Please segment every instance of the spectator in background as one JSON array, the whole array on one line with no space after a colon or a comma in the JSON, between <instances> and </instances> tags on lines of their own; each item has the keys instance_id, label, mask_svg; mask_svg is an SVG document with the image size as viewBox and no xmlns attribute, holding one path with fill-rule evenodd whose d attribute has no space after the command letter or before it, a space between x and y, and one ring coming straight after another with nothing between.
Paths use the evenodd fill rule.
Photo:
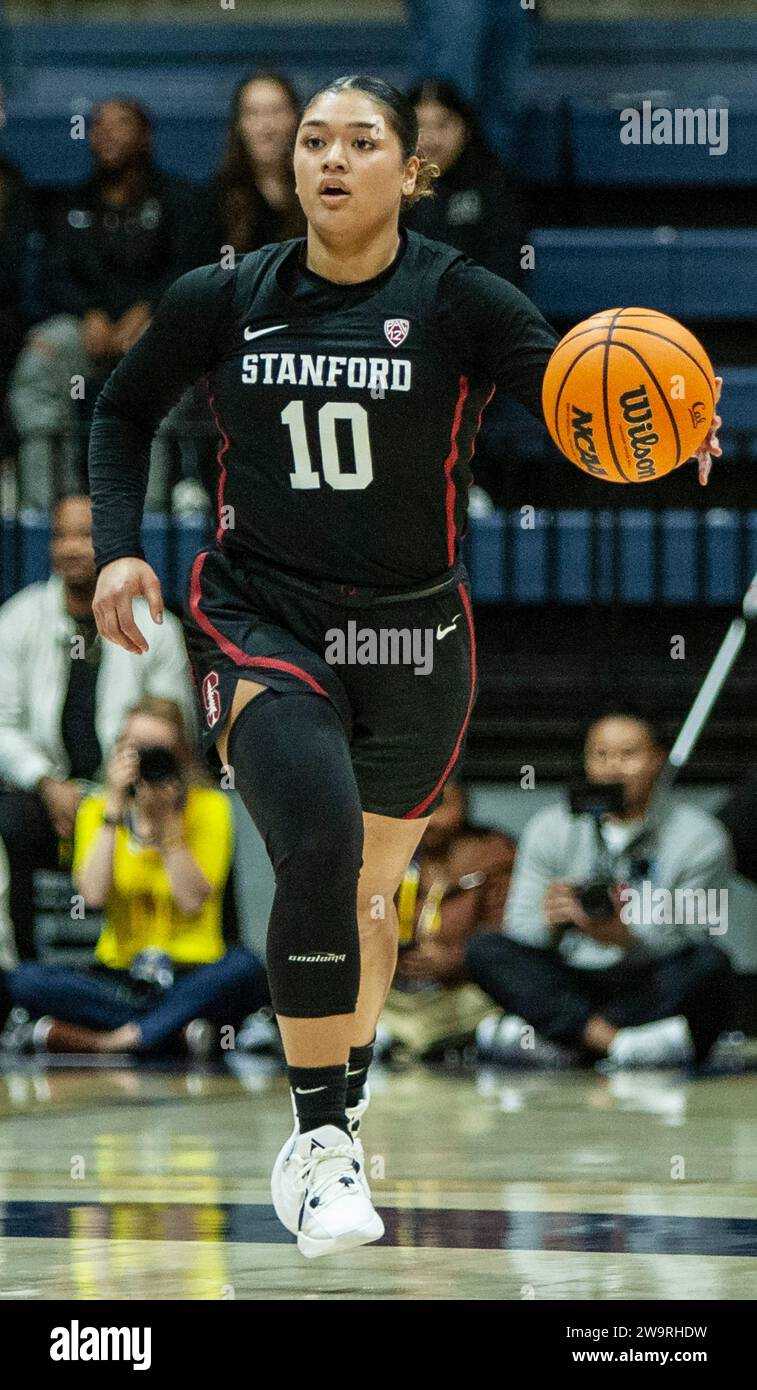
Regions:
<instances>
[{"instance_id":1,"label":"spectator in background","mask_svg":"<svg viewBox=\"0 0 757 1390\"><path fill-rule=\"evenodd\" d=\"M140 104L124 97L100 103L92 113L88 137L95 170L84 183L64 192L52 222L46 274L46 302L52 316L32 330L18 360L11 382L10 401L15 424L21 439L18 461L19 504L45 509L59 492L81 486L83 456L77 402L93 400L107 375L149 325L154 307L171 281L200 261L202 218L198 212L196 191L187 182L161 172L153 161L150 117ZM157 462L148 492L148 510L164 505L166 483ZM74 377L85 382L84 396L71 394Z\"/></svg>"},{"instance_id":2,"label":"spectator in background","mask_svg":"<svg viewBox=\"0 0 757 1390\"><path fill-rule=\"evenodd\" d=\"M399 955L397 980L424 979L447 984L460 983L464 977L464 959L468 939L479 931L490 931L500 926L515 856L515 842L509 834L493 827L473 824L469 819L467 790L460 781L451 779L445 785L443 802L432 815L398 896L401 939L413 942Z\"/></svg>"},{"instance_id":3,"label":"spectator in background","mask_svg":"<svg viewBox=\"0 0 757 1390\"><path fill-rule=\"evenodd\" d=\"M415 63L417 74L455 82L466 101L481 113L490 147L497 151L501 159L513 165L517 162L516 125L519 85L521 90L532 53L535 35L537 0L529 0L527 9L519 0L408 0L408 13L415 46Z\"/></svg>"},{"instance_id":4,"label":"spectator in background","mask_svg":"<svg viewBox=\"0 0 757 1390\"><path fill-rule=\"evenodd\" d=\"M276 72L259 72L245 77L237 86L232 101L226 145L219 170L207 189L209 207L205 217L207 228L204 258L208 263L229 256L230 247L236 258L270 243L304 235L307 224L295 191L292 154L301 105L294 87L286 77ZM180 492L174 494L174 507L178 512L215 506L218 485L217 428L203 387L198 384L185 393L173 416L181 443L184 479Z\"/></svg>"},{"instance_id":5,"label":"spectator in background","mask_svg":"<svg viewBox=\"0 0 757 1390\"><path fill-rule=\"evenodd\" d=\"M23 340L22 301L22 281L24 254L31 221L29 204L23 177L20 170L0 154L0 461L8 455L15 441L7 405L7 391L10 375ZM4 92L0 81L0 130L5 126Z\"/></svg>"},{"instance_id":6,"label":"spectator in background","mask_svg":"<svg viewBox=\"0 0 757 1390\"><path fill-rule=\"evenodd\" d=\"M96 580L91 531L91 505L88 497L74 495L60 502L54 511L51 579L23 588L0 608L0 774L6 789L0 791L0 834L6 845L11 867L10 909L20 958L33 957L33 871L66 864L76 813L85 786L97 780L121 726L125 710L146 692L176 699L192 718L194 703L182 634L177 620L166 612L162 626L152 624L146 602L141 602L142 617L149 626L149 652L137 656L99 638L91 608Z\"/></svg>"},{"instance_id":7,"label":"spectator in background","mask_svg":"<svg viewBox=\"0 0 757 1390\"><path fill-rule=\"evenodd\" d=\"M104 794L85 798L76 817L73 877L87 907L104 911L104 924L95 951L97 964L86 971L28 961L7 975L4 986L12 1001L39 1020L33 1034L36 1046L52 1051L152 1053L163 1049L192 1023L186 1042L194 1048L199 1023L239 1027L244 1018L268 1001L265 971L256 957L243 947L225 948L222 931L222 896L232 861L233 823L230 802L223 792L201 784L178 703L149 695L129 710L122 732L109 758Z\"/></svg>"},{"instance_id":8,"label":"spectator in background","mask_svg":"<svg viewBox=\"0 0 757 1390\"><path fill-rule=\"evenodd\" d=\"M18 959L14 939L13 926L9 906L10 868L4 844L0 838L0 971L10 969L16 965ZM0 986L0 1028L4 1021L4 994Z\"/></svg>"},{"instance_id":9,"label":"spectator in background","mask_svg":"<svg viewBox=\"0 0 757 1390\"><path fill-rule=\"evenodd\" d=\"M524 200L514 178L510 176L485 142L475 112L451 82L427 79L408 93L417 111L419 126L419 147L442 171L434 184L434 198L424 199L403 214L404 225L457 248L484 267L516 283L521 279L521 251L528 223Z\"/></svg>"},{"instance_id":10,"label":"spectator in background","mask_svg":"<svg viewBox=\"0 0 757 1390\"><path fill-rule=\"evenodd\" d=\"M477 932L493 930L501 922L516 847L510 835L492 827L471 824L464 784L451 780L445 785L443 803L435 810L397 894L401 946L395 978L381 1018L381 1028L418 1053L426 1055L466 1036L471 1037L478 1022L489 1012L489 1003L478 990L465 983L464 964L467 943Z\"/></svg>"},{"instance_id":11,"label":"spectator in background","mask_svg":"<svg viewBox=\"0 0 757 1390\"><path fill-rule=\"evenodd\" d=\"M434 196L423 200L402 215L404 224L428 236L454 246L489 270L517 284L521 281L521 248L525 241L529 218L525 202L518 185L487 146L474 111L451 82L426 79L410 92L419 118L419 148L440 167L441 175L434 183ZM485 413L477 443L474 465L475 484L468 497L472 515L491 512L493 503L504 505L506 488L513 485L512 466L503 467L503 461L513 459L513 414L519 407L496 393Z\"/></svg>"},{"instance_id":12,"label":"spectator in background","mask_svg":"<svg viewBox=\"0 0 757 1390\"><path fill-rule=\"evenodd\" d=\"M304 235L306 223L295 189L292 154L300 112L300 104L294 87L286 77L273 71L249 75L240 82L233 97L226 147L219 170L211 186L212 207L211 260L220 257L222 247L232 247L239 256L273 242Z\"/></svg>"},{"instance_id":13,"label":"spectator in background","mask_svg":"<svg viewBox=\"0 0 757 1390\"><path fill-rule=\"evenodd\" d=\"M526 1060L541 1058L543 1040L620 1066L680 1064L704 1059L729 1020L732 970L721 945L728 920L721 896L732 866L729 838L715 818L656 787L666 757L651 722L620 706L589 725L584 750L585 775L591 783L623 782L624 810L597 821L589 814L574 815L564 802L548 806L530 819L519 844L502 932L474 937L467 951L467 975L513 1016L493 1039L495 1055ZM652 902L651 892L659 889L715 892L715 920L688 924L674 915ZM579 886L602 880L614 885L590 914L579 897ZM533 1045L524 1046L524 1024L537 1031ZM621 898L622 886L636 889L635 900Z\"/></svg>"}]
</instances>

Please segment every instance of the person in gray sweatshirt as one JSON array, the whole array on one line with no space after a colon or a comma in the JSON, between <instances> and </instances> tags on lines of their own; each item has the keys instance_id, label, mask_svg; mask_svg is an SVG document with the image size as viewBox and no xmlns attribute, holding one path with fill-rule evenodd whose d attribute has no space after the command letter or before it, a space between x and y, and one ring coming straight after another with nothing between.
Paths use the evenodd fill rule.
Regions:
<instances>
[{"instance_id":1,"label":"person in gray sweatshirt","mask_svg":"<svg viewBox=\"0 0 757 1390\"><path fill-rule=\"evenodd\" d=\"M622 810L612 814L573 813L568 797L539 811L528 823L519 844L501 931L479 935L469 942L465 972L507 1012L503 1022L485 1020L483 1044L495 1055L523 1061L569 1049L575 1058L609 1059L616 1066L684 1064L704 1060L730 1019L732 971L724 946L728 929L728 883L733 859L729 834L715 818L667 791L659 780L666 756L654 724L627 706L608 710L589 725L584 746L584 768L588 784L622 783Z\"/></svg>"}]
</instances>

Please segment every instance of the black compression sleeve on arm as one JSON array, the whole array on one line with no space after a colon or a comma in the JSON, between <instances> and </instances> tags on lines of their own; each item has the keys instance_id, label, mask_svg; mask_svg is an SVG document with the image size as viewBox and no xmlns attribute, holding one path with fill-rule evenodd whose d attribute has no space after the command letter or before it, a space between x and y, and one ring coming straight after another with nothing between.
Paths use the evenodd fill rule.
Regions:
<instances>
[{"instance_id":1,"label":"black compression sleeve on arm","mask_svg":"<svg viewBox=\"0 0 757 1390\"><path fill-rule=\"evenodd\" d=\"M437 324L441 330L461 347L465 356L496 385L497 389L521 403L538 419L542 421L541 388L546 365L558 341L558 335L528 298L509 282L478 265L467 257L454 262L440 279L436 310Z\"/></svg>"},{"instance_id":2,"label":"black compression sleeve on arm","mask_svg":"<svg viewBox=\"0 0 757 1390\"><path fill-rule=\"evenodd\" d=\"M214 264L187 273L174 282L161 301L149 328L114 370L100 394L95 407L89 447L89 478L93 512L93 534L97 569L124 555L143 557L140 532L149 465L151 440L160 422L188 387L217 361L222 326L228 321L235 274Z\"/></svg>"}]
</instances>

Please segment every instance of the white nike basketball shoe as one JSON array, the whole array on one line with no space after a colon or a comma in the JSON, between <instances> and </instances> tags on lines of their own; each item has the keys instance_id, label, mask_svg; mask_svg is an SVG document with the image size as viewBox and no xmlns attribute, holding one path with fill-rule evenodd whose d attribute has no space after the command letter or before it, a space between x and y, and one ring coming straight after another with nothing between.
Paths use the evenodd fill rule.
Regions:
<instances>
[{"instance_id":1,"label":"white nike basketball shoe","mask_svg":"<svg viewBox=\"0 0 757 1390\"><path fill-rule=\"evenodd\" d=\"M300 1132L294 1096L290 1087L290 1098L292 1105L294 1120L294 1127L292 1133L280 1152L275 1163L272 1176L272 1190L273 1204L279 1218L288 1229L296 1234L299 1214L299 1203L295 1206L293 1211L285 1207L284 1199L279 1176L281 1166L289 1152L293 1149ZM370 1102L371 1095L368 1081L364 1085L362 1098L355 1107L347 1107L345 1112L355 1151L354 1155L360 1165L359 1181L367 1198L371 1201L371 1193L365 1169L365 1159L363 1147L359 1134L361 1123Z\"/></svg>"},{"instance_id":2,"label":"white nike basketball shoe","mask_svg":"<svg viewBox=\"0 0 757 1390\"><path fill-rule=\"evenodd\" d=\"M346 1250L380 1239L384 1232L383 1222L373 1207L357 1149L350 1136L336 1126L325 1125L301 1135L296 1123L295 1130L278 1155L272 1172L271 1191L274 1208L283 1225L296 1235L301 1254L311 1258Z\"/></svg>"}]
</instances>

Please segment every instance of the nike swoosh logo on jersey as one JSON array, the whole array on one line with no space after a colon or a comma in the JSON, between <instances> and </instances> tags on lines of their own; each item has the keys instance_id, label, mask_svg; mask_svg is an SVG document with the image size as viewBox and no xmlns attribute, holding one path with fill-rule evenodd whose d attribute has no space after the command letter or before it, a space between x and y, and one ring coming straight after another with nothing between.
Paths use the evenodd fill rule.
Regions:
<instances>
[{"instance_id":1,"label":"nike swoosh logo on jersey","mask_svg":"<svg viewBox=\"0 0 757 1390\"><path fill-rule=\"evenodd\" d=\"M305 1089L298 1087L295 1088L296 1093L301 1094L311 1094L328 1088L325 1086L321 1086L321 1087Z\"/></svg>"},{"instance_id":2,"label":"nike swoosh logo on jersey","mask_svg":"<svg viewBox=\"0 0 757 1390\"><path fill-rule=\"evenodd\" d=\"M456 620L462 615L458 613L450 626L443 628L438 624L436 633L437 639L440 639L447 635L451 631L456 630Z\"/></svg>"},{"instance_id":3,"label":"nike swoosh logo on jersey","mask_svg":"<svg viewBox=\"0 0 757 1390\"><path fill-rule=\"evenodd\" d=\"M267 334L287 328L289 324L281 324L255 330L251 330L247 325L244 330L244 338L248 341Z\"/></svg>"}]
</instances>

